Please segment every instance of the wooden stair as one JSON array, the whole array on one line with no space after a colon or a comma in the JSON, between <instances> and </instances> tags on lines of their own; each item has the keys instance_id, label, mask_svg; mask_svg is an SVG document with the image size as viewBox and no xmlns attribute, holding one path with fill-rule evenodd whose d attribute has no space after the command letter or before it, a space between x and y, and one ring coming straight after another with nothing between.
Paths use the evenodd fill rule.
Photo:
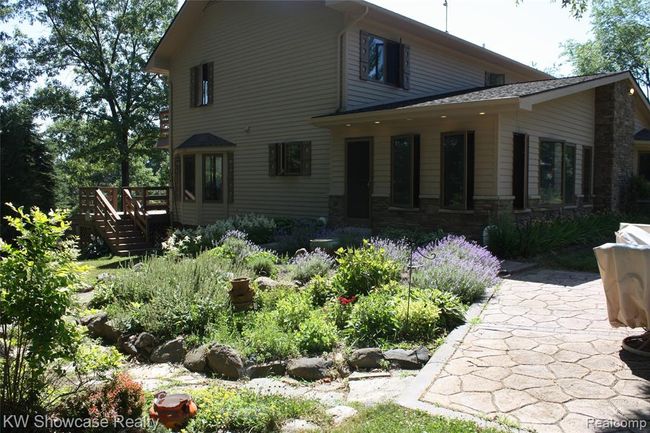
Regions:
<instances>
[{"instance_id":1,"label":"wooden stair","mask_svg":"<svg viewBox=\"0 0 650 433\"><path fill-rule=\"evenodd\" d=\"M118 221L116 225L116 230L112 230L104 223L98 221L96 225L105 240L114 254L120 256L140 255L152 250L152 245L146 239L145 235L139 230L131 219L127 217Z\"/></svg>"}]
</instances>

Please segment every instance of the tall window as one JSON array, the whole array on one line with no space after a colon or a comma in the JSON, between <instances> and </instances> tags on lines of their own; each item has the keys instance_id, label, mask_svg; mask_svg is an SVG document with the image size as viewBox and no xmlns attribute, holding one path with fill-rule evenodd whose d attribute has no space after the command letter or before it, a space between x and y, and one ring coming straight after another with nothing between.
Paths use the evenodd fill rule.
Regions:
<instances>
[{"instance_id":1,"label":"tall window","mask_svg":"<svg viewBox=\"0 0 650 433\"><path fill-rule=\"evenodd\" d=\"M420 163L420 139L419 135L407 135L394 137L393 136L391 144L391 203L393 206L406 208L415 208L419 206Z\"/></svg>"},{"instance_id":2,"label":"tall window","mask_svg":"<svg viewBox=\"0 0 650 433\"><path fill-rule=\"evenodd\" d=\"M406 45L377 36L362 31L360 38L360 71L361 79L380 82L407 89L409 88L410 66L410 48Z\"/></svg>"},{"instance_id":3,"label":"tall window","mask_svg":"<svg viewBox=\"0 0 650 433\"><path fill-rule=\"evenodd\" d=\"M541 141L539 151L539 184L541 199L544 204L571 204L575 203L575 178L576 156L575 145L566 143L559 141Z\"/></svg>"},{"instance_id":4,"label":"tall window","mask_svg":"<svg viewBox=\"0 0 650 433\"><path fill-rule=\"evenodd\" d=\"M443 208L461 210L473 208L474 181L474 131L466 131L468 132L442 133L442 202Z\"/></svg>"},{"instance_id":5,"label":"tall window","mask_svg":"<svg viewBox=\"0 0 650 433\"><path fill-rule=\"evenodd\" d=\"M303 142L296 142L276 143L269 145L269 175L274 176L306 176L311 174L311 142L305 141Z\"/></svg>"},{"instance_id":6,"label":"tall window","mask_svg":"<svg viewBox=\"0 0 650 433\"><path fill-rule=\"evenodd\" d=\"M195 107L204 106L212 104L213 100L213 62L201 64L190 69L190 106Z\"/></svg>"},{"instance_id":7,"label":"tall window","mask_svg":"<svg viewBox=\"0 0 650 433\"><path fill-rule=\"evenodd\" d=\"M210 201L221 202L223 199L223 158L222 154L208 154L203 156L203 201Z\"/></svg>"},{"instance_id":8,"label":"tall window","mask_svg":"<svg viewBox=\"0 0 650 433\"><path fill-rule=\"evenodd\" d=\"M639 154L638 167L638 174L646 179L650 181L650 152L644 152Z\"/></svg>"},{"instance_id":9,"label":"tall window","mask_svg":"<svg viewBox=\"0 0 650 433\"><path fill-rule=\"evenodd\" d=\"M582 193L584 202L591 202L593 195L593 149L590 147L583 147L582 168Z\"/></svg>"},{"instance_id":10,"label":"tall window","mask_svg":"<svg viewBox=\"0 0 650 433\"><path fill-rule=\"evenodd\" d=\"M183 169L183 201L187 201L192 202L196 200L195 181L195 155L185 155L182 157Z\"/></svg>"}]
</instances>

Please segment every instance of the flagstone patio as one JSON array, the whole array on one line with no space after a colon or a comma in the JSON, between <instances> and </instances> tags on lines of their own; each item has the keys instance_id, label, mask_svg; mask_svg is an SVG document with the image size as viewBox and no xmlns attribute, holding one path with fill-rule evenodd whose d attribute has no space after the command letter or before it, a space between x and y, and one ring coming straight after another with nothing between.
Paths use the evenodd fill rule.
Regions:
<instances>
[{"instance_id":1,"label":"flagstone patio","mask_svg":"<svg viewBox=\"0 0 650 433\"><path fill-rule=\"evenodd\" d=\"M483 310L477 323L442 352L443 359L433 359L430 368L425 368L416 380L429 382L427 386L420 388L417 405L448 409L461 413L509 420L525 428L532 428L541 433L574 433L604 431L650 431L650 360L630 355L620 350L621 338L641 330L612 329L606 319L606 305L601 281L595 274L542 270L525 272L505 281ZM646 429L632 428L619 422L640 419L648 420Z\"/></svg>"}]
</instances>

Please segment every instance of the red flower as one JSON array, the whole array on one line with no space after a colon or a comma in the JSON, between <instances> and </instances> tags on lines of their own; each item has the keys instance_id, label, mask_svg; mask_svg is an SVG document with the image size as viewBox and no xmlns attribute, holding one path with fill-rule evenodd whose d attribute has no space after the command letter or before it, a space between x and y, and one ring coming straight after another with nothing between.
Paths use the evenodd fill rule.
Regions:
<instances>
[{"instance_id":1,"label":"red flower","mask_svg":"<svg viewBox=\"0 0 650 433\"><path fill-rule=\"evenodd\" d=\"M347 305L353 303L357 300L357 296L353 295L351 297L347 298L343 296L338 297L338 299L341 305Z\"/></svg>"}]
</instances>

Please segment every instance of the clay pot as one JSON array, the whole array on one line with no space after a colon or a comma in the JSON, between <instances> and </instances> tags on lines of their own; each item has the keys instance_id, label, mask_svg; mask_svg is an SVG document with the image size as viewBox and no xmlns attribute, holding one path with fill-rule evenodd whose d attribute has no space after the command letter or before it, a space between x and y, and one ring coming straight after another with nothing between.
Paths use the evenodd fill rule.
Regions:
<instances>
[{"instance_id":1,"label":"clay pot","mask_svg":"<svg viewBox=\"0 0 650 433\"><path fill-rule=\"evenodd\" d=\"M150 418L153 420L159 420L160 423L170 430L179 430L186 425L189 420L196 415L198 409L196 404L188 394L168 394L164 391L157 394L149 411Z\"/></svg>"},{"instance_id":2,"label":"clay pot","mask_svg":"<svg viewBox=\"0 0 650 433\"><path fill-rule=\"evenodd\" d=\"M251 290L250 285L250 278L237 278L230 281L232 288L230 291L230 295L240 295L250 291Z\"/></svg>"},{"instance_id":3,"label":"clay pot","mask_svg":"<svg viewBox=\"0 0 650 433\"><path fill-rule=\"evenodd\" d=\"M231 303L235 311L242 311L250 309L253 306L254 292L250 286L250 279L246 278L238 278L231 280L231 284L232 288L229 292Z\"/></svg>"}]
</instances>

